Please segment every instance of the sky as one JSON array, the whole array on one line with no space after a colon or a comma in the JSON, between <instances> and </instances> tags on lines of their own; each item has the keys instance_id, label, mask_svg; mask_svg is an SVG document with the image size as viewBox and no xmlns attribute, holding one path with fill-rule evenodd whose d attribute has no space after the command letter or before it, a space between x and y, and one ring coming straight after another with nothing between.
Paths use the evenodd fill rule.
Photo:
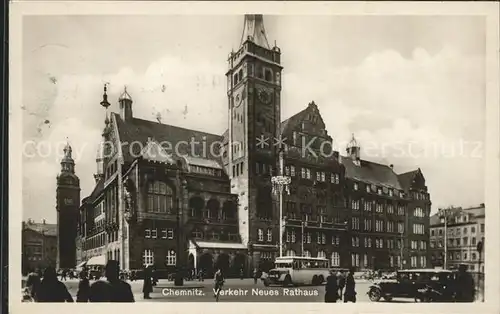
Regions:
<instances>
[{"instance_id":1,"label":"sky","mask_svg":"<svg viewBox=\"0 0 500 314\"><path fill-rule=\"evenodd\" d=\"M267 38L272 46L275 41L282 51L282 120L290 117L314 100L341 155L353 133L361 147L361 158L393 166L400 173L421 168L431 195L432 211L445 206L475 206L484 201L485 65L485 26L483 18L470 16L264 16ZM96 152L104 125L105 111L100 105L104 83L109 83L110 110L118 112L117 100L125 85L132 98L134 117L153 120L159 112L163 123L219 134L227 128L226 70L228 53L239 48L243 25L243 16L24 16L23 21L23 98L21 106L23 113L23 218L56 223L56 178L63 147L68 139L73 148L77 174L81 182L81 199L93 190Z\"/></svg>"}]
</instances>

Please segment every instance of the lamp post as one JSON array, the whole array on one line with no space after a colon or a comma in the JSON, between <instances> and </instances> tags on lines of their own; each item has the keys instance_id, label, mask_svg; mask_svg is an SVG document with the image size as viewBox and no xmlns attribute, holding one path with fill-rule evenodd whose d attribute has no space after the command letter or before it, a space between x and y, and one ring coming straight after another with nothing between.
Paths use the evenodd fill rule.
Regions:
<instances>
[{"instance_id":1,"label":"lamp post","mask_svg":"<svg viewBox=\"0 0 500 314\"><path fill-rule=\"evenodd\" d=\"M289 186L291 182L290 177L284 176L284 165L283 150L281 150L279 154L279 175L271 177L271 181L274 193L279 195L279 256L282 257L283 255L283 231L284 227L283 212L283 193L285 192L289 195Z\"/></svg>"},{"instance_id":2,"label":"lamp post","mask_svg":"<svg viewBox=\"0 0 500 314\"><path fill-rule=\"evenodd\" d=\"M481 293L482 297L482 302L484 302L484 293L485 292L481 291L481 269L482 253L484 245L484 240L480 240L477 244L477 246L476 248L479 255L478 268L478 289Z\"/></svg>"},{"instance_id":3,"label":"lamp post","mask_svg":"<svg viewBox=\"0 0 500 314\"><path fill-rule=\"evenodd\" d=\"M438 216L443 219L444 223L444 264L442 268L447 269L448 254L447 237L447 233L448 217L451 213L451 209L449 208L445 208L447 209L439 209Z\"/></svg>"},{"instance_id":4,"label":"lamp post","mask_svg":"<svg viewBox=\"0 0 500 314\"><path fill-rule=\"evenodd\" d=\"M181 257L184 253L184 249L182 245L183 242L181 228L181 214L182 216L179 199L177 197L176 202L176 206L177 210L176 215L176 241L176 270L174 284L176 286L183 286L184 277L184 273L183 269L184 265Z\"/></svg>"}]
</instances>

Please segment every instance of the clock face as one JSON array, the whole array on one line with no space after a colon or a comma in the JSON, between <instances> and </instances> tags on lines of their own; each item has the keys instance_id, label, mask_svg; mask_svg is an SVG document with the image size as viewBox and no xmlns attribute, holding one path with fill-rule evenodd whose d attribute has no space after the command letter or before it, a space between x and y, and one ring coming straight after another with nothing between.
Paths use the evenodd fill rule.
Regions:
<instances>
[{"instance_id":1,"label":"clock face","mask_svg":"<svg viewBox=\"0 0 500 314\"><path fill-rule=\"evenodd\" d=\"M271 91L267 90L263 88L259 88L257 92L257 95L260 102L264 104L268 105L271 103L272 99L272 95Z\"/></svg>"}]
</instances>

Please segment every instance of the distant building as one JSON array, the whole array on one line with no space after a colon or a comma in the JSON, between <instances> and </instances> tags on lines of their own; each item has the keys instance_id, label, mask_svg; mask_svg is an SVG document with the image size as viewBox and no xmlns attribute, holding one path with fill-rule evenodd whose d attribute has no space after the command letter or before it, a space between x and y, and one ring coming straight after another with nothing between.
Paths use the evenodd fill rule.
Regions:
<instances>
[{"instance_id":1,"label":"distant building","mask_svg":"<svg viewBox=\"0 0 500 314\"><path fill-rule=\"evenodd\" d=\"M42 270L49 266L55 267L57 258L57 224L49 224L44 221L41 223L36 223L31 220L22 223L22 271L24 275L31 271Z\"/></svg>"},{"instance_id":2,"label":"distant building","mask_svg":"<svg viewBox=\"0 0 500 314\"><path fill-rule=\"evenodd\" d=\"M447 234L446 238L447 244L447 253L448 257L446 267L451 269L456 268L461 264L467 264L470 271L479 271L484 272L484 250L480 256L477 250L477 242L484 241L485 231L485 205L480 203L480 206L469 208L451 208L447 224ZM431 217L430 236L431 260L432 266L437 267L444 267L445 241L445 236L444 219L435 214ZM478 265L481 260L481 266Z\"/></svg>"}]
</instances>

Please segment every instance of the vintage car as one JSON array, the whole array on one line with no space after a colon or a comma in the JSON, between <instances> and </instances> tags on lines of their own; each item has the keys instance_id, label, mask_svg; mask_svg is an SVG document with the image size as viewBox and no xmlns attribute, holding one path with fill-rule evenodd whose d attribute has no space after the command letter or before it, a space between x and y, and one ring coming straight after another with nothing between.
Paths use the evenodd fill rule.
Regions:
<instances>
[{"instance_id":1,"label":"vintage car","mask_svg":"<svg viewBox=\"0 0 500 314\"><path fill-rule=\"evenodd\" d=\"M455 272L449 270L427 269L412 269L408 270L400 270L396 272L395 278L378 280L369 287L368 295L371 301L377 302L382 298L387 301L391 301L395 297L412 298L416 301L421 301L422 291L430 288L437 292L441 293L451 286L449 284L454 277Z\"/></svg>"}]
</instances>

